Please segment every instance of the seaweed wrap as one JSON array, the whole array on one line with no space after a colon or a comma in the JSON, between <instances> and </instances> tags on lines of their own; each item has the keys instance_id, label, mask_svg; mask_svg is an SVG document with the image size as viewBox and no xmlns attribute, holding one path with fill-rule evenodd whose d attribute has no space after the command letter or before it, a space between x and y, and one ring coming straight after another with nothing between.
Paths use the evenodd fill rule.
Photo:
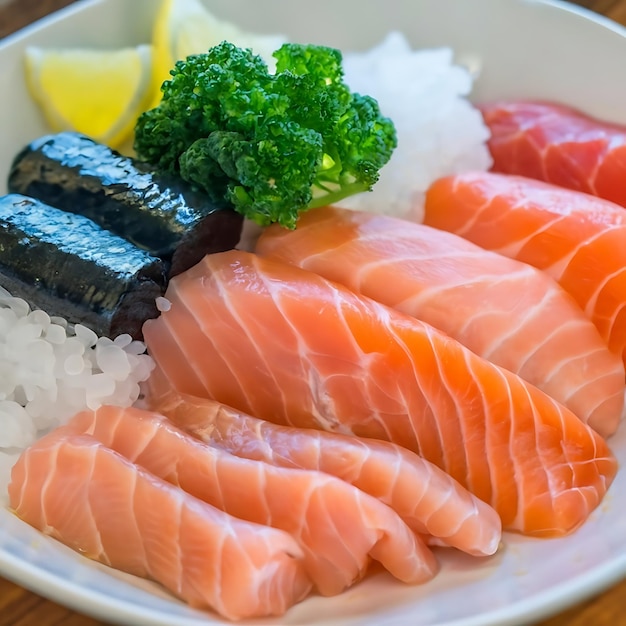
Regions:
<instances>
[{"instance_id":1,"label":"seaweed wrap","mask_svg":"<svg viewBox=\"0 0 626 626\"><path fill-rule=\"evenodd\" d=\"M13 161L8 180L8 190L38 199L50 205L86 216L101 226L169 263L171 277L196 264L205 254L232 249L239 241L243 219L230 205L217 206L202 192L193 190L184 180L154 172L149 165L123 155L108 147L76 132L63 132L38 138L21 151Z\"/></svg>"},{"instance_id":2,"label":"seaweed wrap","mask_svg":"<svg viewBox=\"0 0 626 626\"><path fill-rule=\"evenodd\" d=\"M135 339L142 339L142 322L159 314L155 298L163 294L167 281L165 264L142 249L104 229L86 217L57 209L35 199L16 194L0 197L0 284L14 296L24 298L32 307L42 309L51 315L62 316L71 323L81 323L102 336L114 337L127 332Z\"/></svg>"}]
</instances>

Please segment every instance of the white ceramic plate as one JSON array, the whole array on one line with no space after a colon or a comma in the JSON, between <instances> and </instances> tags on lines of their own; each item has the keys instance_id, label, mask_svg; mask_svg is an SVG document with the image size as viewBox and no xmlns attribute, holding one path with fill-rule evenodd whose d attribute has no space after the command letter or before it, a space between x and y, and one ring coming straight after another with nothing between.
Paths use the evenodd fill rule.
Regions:
<instances>
[{"instance_id":1,"label":"white ceramic plate","mask_svg":"<svg viewBox=\"0 0 626 626\"><path fill-rule=\"evenodd\" d=\"M610 120L626 123L626 83L623 79L623 60L626 56L626 32L608 21L564 3L539 0L323 0L307 4L284 0L206 0L215 13L234 20L250 30L287 33L293 40L323 43L347 49L366 48L376 43L390 30L402 30L417 47L453 46L459 60L479 72L474 97L478 101L507 95L558 99ZM504 548L493 558L478 560L458 554L442 553L442 572L430 583L417 587L403 586L380 572L337 598L311 598L290 610L280 624L334 625L499 626L532 622L585 598L626 576L626 520L621 504L626 498L626 473L620 472L602 506L581 530L564 539L539 541L506 535ZM108 622L143 625L205 626L223 622L212 615L193 611L154 585L91 563L22 523L0 506L0 574L60 603ZM22 146L47 130L26 92L23 79L22 55L26 44L109 46L148 41L157 0L85 0L66 10L0 42L0 192L5 192L5 177L12 157ZM626 428L622 428L611 442L621 465L626 463ZM258 620L245 623L268 624L276 620Z\"/></svg>"}]
</instances>

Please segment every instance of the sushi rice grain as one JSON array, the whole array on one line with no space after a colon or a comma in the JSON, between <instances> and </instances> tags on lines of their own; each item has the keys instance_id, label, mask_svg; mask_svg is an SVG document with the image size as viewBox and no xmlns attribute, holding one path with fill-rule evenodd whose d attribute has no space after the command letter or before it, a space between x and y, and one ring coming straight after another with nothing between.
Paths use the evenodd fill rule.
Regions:
<instances>
[{"instance_id":1,"label":"sushi rice grain","mask_svg":"<svg viewBox=\"0 0 626 626\"><path fill-rule=\"evenodd\" d=\"M152 359L145 352L145 345L124 335L111 339L97 336L93 331L81 325L70 325L63 318L49 316L44 311L31 309L23 299L12 297L8 291L0 287L0 484L7 484L10 470L20 453L40 436L57 426L66 423L75 413L86 408L95 409L104 404L130 406L139 398L140 390L139 384L147 379L154 366ZM3 492L0 499L7 498Z\"/></svg>"}]
</instances>

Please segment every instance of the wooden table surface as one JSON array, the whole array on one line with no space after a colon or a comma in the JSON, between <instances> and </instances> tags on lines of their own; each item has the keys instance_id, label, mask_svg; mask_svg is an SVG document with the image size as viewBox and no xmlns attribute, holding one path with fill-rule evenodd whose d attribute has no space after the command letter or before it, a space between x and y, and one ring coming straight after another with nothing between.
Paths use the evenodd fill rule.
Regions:
<instances>
[{"instance_id":1,"label":"wooden table surface","mask_svg":"<svg viewBox=\"0 0 626 626\"><path fill-rule=\"evenodd\" d=\"M103 623L81 615L36 595L0 577L0 626L105 626ZM536 626L615 626L626 625L626 580L599 595L547 620L541 622ZM0 37L4 37L35 20L51 12L71 4L74 0L0 0ZM576 0L576 3L598 12L626 26L626 0Z\"/></svg>"}]
</instances>

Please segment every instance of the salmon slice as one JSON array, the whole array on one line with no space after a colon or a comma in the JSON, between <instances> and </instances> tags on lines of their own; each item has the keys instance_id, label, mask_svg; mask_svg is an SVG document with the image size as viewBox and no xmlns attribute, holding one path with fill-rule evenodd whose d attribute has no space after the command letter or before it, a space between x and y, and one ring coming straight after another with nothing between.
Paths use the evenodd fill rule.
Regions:
<instances>
[{"instance_id":1,"label":"salmon slice","mask_svg":"<svg viewBox=\"0 0 626 626\"><path fill-rule=\"evenodd\" d=\"M493 158L493 171L526 176L604 198L626 207L626 127L600 121L570 107L555 103L527 101L501 101L482 105L480 109L491 134L488 145Z\"/></svg>"},{"instance_id":2,"label":"salmon slice","mask_svg":"<svg viewBox=\"0 0 626 626\"><path fill-rule=\"evenodd\" d=\"M159 317L144 324L144 336L150 352L171 386L180 392L212 398L254 416L277 423L391 441L416 452L440 467L499 513L505 528L543 536L564 534L579 526L599 503L616 473L616 462L603 438L556 401L510 372L478 356L447 335L422 322L362 296L305 270L237 250L205 257L202 262L170 283L166 296L172 306Z\"/></svg>"},{"instance_id":3,"label":"salmon slice","mask_svg":"<svg viewBox=\"0 0 626 626\"><path fill-rule=\"evenodd\" d=\"M163 416L146 410L105 406L95 411L86 411L75 416L65 428L70 432L88 434L146 470L230 515L286 531L296 540L302 550L305 570L321 595L329 596L339 594L364 576L371 558L380 562L392 575L406 583L422 583L433 578L438 566L434 556L423 540L410 530L391 508L343 481L318 471L279 467L260 461L237 457L219 448L210 446L182 431Z\"/></svg>"},{"instance_id":4,"label":"salmon slice","mask_svg":"<svg viewBox=\"0 0 626 626\"><path fill-rule=\"evenodd\" d=\"M610 351L595 327L572 298L552 279L534 267L483 249L456 235L426 226L387 216L330 207L304 212L295 231L273 226L265 230L257 244L257 253L312 271L439 328L481 356L521 376L570 409L604 436L614 434L624 407L624 366L620 358Z\"/></svg>"},{"instance_id":5,"label":"salmon slice","mask_svg":"<svg viewBox=\"0 0 626 626\"><path fill-rule=\"evenodd\" d=\"M13 469L9 492L11 506L19 517L34 527L64 543L85 556L120 570L157 581L193 607L212 609L228 619L281 615L310 591L311 583L304 569L301 550L293 538L283 531L240 520L199 500L159 479L88 436L55 431L34 444L21 455Z\"/></svg>"},{"instance_id":6,"label":"salmon slice","mask_svg":"<svg viewBox=\"0 0 626 626\"><path fill-rule=\"evenodd\" d=\"M497 550L501 536L501 522L495 511L434 465L402 447L383 441L354 437L312 429L304 429L278 425L255 418L210 399L180 394L159 382L155 382L156 375L149 382L153 390L148 399L153 409L167 416L173 423L207 443L244 458L263 461L277 466L318 470L340 478L392 507L410 528L421 534L433 536L437 541L477 556L491 555Z\"/></svg>"},{"instance_id":7,"label":"salmon slice","mask_svg":"<svg viewBox=\"0 0 626 626\"><path fill-rule=\"evenodd\" d=\"M546 272L571 294L595 325L610 348L626 362L626 212L622 207L595 197L526 178L490 173L476 172L440 179L431 186L426 198L425 221L432 226L455 233L485 248L532 265Z\"/></svg>"}]
</instances>

